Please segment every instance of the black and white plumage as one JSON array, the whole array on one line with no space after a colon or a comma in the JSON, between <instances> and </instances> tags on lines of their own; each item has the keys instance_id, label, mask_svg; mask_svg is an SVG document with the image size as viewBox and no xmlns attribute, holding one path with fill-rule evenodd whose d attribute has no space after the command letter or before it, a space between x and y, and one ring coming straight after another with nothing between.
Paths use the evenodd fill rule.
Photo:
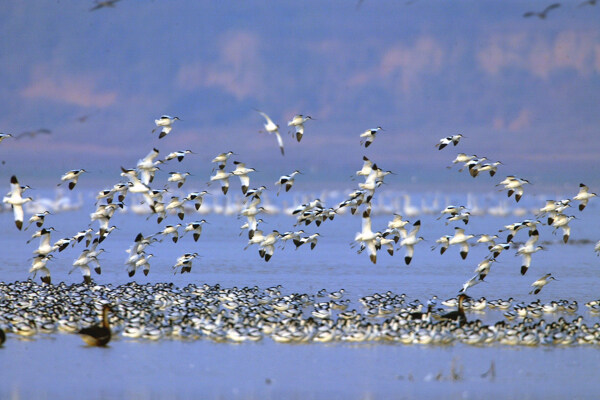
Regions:
<instances>
[{"instance_id":1,"label":"black and white plumage","mask_svg":"<svg viewBox=\"0 0 600 400\"><path fill-rule=\"evenodd\" d=\"M161 163L160 161L155 161L159 154L159 149L153 148L144 158L139 160L136 166L136 168L140 175L140 181L146 185L150 184L154 180L154 175L158 168L157 165Z\"/></svg>"},{"instance_id":2,"label":"black and white plumage","mask_svg":"<svg viewBox=\"0 0 600 400\"><path fill-rule=\"evenodd\" d=\"M269 133L270 134L275 134L277 139L278 144L282 155L285 155L283 141L281 136L279 132L279 126L273 122L269 116L265 113L261 111L257 110L263 117L265 120L264 127L265 131Z\"/></svg>"},{"instance_id":3,"label":"black and white plumage","mask_svg":"<svg viewBox=\"0 0 600 400\"><path fill-rule=\"evenodd\" d=\"M176 264L172 267L176 275L178 268L181 268L180 272L181 274L186 273L190 273L191 271L192 266L192 262L197 256L198 258L198 253L186 253L177 258Z\"/></svg>"},{"instance_id":4,"label":"black and white plumage","mask_svg":"<svg viewBox=\"0 0 600 400\"><path fill-rule=\"evenodd\" d=\"M171 132L173 128L172 129L172 124L176 121L180 119L179 117L172 117L168 115L164 115L154 121L157 127L161 127L161 130L159 135L159 139L163 138ZM154 132L157 130L156 128L152 131Z\"/></svg>"},{"instance_id":5,"label":"black and white plumage","mask_svg":"<svg viewBox=\"0 0 600 400\"><path fill-rule=\"evenodd\" d=\"M172 160L172 159L176 159L179 161L177 162L182 162L185 156L189 154L195 154L193 151L189 150L180 150L182 151L177 151L169 153L162 161L162 162L166 162Z\"/></svg>"},{"instance_id":6,"label":"black and white plumage","mask_svg":"<svg viewBox=\"0 0 600 400\"><path fill-rule=\"evenodd\" d=\"M3 202L11 205L13 211L15 223L16 227L21 230L23 225L24 215L23 205L28 202L32 201L34 199L31 197L22 197L22 193L30 186L21 186L18 181L17 177L13 175L10 181L11 187L11 191L3 198Z\"/></svg>"},{"instance_id":7,"label":"black and white plumage","mask_svg":"<svg viewBox=\"0 0 600 400\"><path fill-rule=\"evenodd\" d=\"M285 191L288 192L292 187L295 181L295 177L297 174L301 174L301 172L297 170L288 175L285 175L281 176L275 184L279 187L278 190L277 194L278 196L282 187L285 187Z\"/></svg>"},{"instance_id":8,"label":"black and white plumage","mask_svg":"<svg viewBox=\"0 0 600 400\"><path fill-rule=\"evenodd\" d=\"M28 222L28 225L23 229L26 230L33 224L35 224L39 229L43 226L45 219L46 216L50 214L50 212L46 210L40 213L37 213L31 216Z\"/></svg>"},{"instance_id":9,"label":"black and white plumage","mask_svg":"<svg viewBox=\"0 0 600 400\"><path fill-rule=\"evenodd\" d=\"M231 174L238 177L240 180L241 186L241 190L244 195L248 191L250 181L249 174L256 171L254 168L247 168L244 163L237 161L233 161L236 166L235 170L232 171Z\"/></svg>"},{"instance_id":10,"label":"black and white plumage","mask_svg":"<svg viewBox=\"0 0 600 400\"><path fill-rule=\"evenodd\" d=\"M211 176L210 181L211 182L215 181L219 181L221 183L221 187L223 194L227 194L229 187L229 177L233 174L230 172L225 171L225 164L221 164L223 165L219 165L219 167L215 173L215 175Z\"/></svg>"},{"instance_id":11,"label":"black and white plumage","mask_svg":"<svg viewBox=\"0 0 600 400\"><path fill-rule=\"evenodd\" d=\"M531 184L528 180L520 178L516 178L515 176L508 176L502 181L495 186L503 185L505 190L507 190L507 196L510 197L515 193L515 199L518 203L523 194L523 184Z\"/></svg>"},{"instance_id":12,"label":"black and white plumage","mask_svg":"<svg viewBox=\"0 0 600 400\"><path fill-rule=\"evenodd\" d=\"M194 241L198 241L201 235L202 231L202 225L208 222L204 219L203 219L199 221L195 221L187 223L186 226L184 230L184 235L188 232L192 232Z\"/></svg>"},{"instance_id":13,"label":"black and white plumage","mask_svg":"<svg viewBox=\"0 0 600 400\"><path fill-rule=\"evenodd\" d=\"M380 130L384 130L379 125L378 127L364 131L360 136L362 138L361 141L361 145L364 144L365 148L368 148L374 140L376 136L376 135Z\"/></svg>"},{"instance_id":14,"label":"black and white plumage","mask_svg":"<svg viewBox=\"0 0 600 400\"><path fill-rule=\"evenodd\" d=\"M185 200L193 203L195 208L197 211L201 208L203 201L204 196L209 193L206 191L202 191L200 192L192 192L188 194L185 198Z\"/></svg>"},{"instance_id":15,"label":"black and white plumage","mask_svg":"<svg viewBox=\"0 0 600 400\"><path fill-rule=\"evenodd\" d=\"M296 129L294 133L296 138L298 142L300 142L303 136L304 132L304 123L312 119L312 117L307 115L308 116L304 116L301 114L296 114L287 124L288 126L292 126Z\"/></svg>"},{"instance_id":16,"label":"black and white plumage","mask_svg":"<svg viewBox=\"0 0 600 400\"><path fill-rule=\"evenodd\" d=\"M471 234L465 235L464 229L456 227L454 236L450 237L448 244L450 246L455 245L460 245L460 254L462 259L466 259L469 251L469 245L468 240L475 236Z\"/></svg>"},{"instance_id":17,"label":"black and white plumage","mask_svg":"<svg viewBox=\"0 0 600 400\"><path fill-rule=\"evenodd\" d=\"M219 168L223 168L226 164L227 161L231 155L235 155L235 153L231 151L226 152L218 154L211 162L213 163L217 163L217 164Z\"/></svg>"},{"instance_id":18,"label":"black and white plumage","mask_svg":"<svg viewBox=\"0 0 600 400\"><path fill-rule=\"evenodd\" d=\"M401 236L403 237L400 242L400 246L405 247L406 251L404 260L405 260L406 265L409 265L414 255L414 246L425 238L421 237L416 237L419 231L421 226L420 220L418 220L413 224L413 228L407 235L406 233Z\"/></svg>"},{"instance_id":19,"label":"black and white plumage","mask_svg":"<svg viewBox=\"0 0 600 400\"><path fill-rule=\"evenodd\" d=\"M172 182L177 184L177 188L181 188L185 182L187 177L191 175L189 172L170 172L169 175L170 175L167 181Z\"/></svg>"},{"instance_id":20,"label":"black and white plumage","mask_svg":"<svg viewBox=\"0 0 600 400\"><path fill-rule=\"evenodd\" d=\"M578 193L572 198L572 200L576 200L580 202L579 206L579 210L582 211L587 205L588 201L592 198L598 196L596 195L598 194L589 192L589 187L582 183L580 183L579 188L580 188Z\"/></svg>"},{"instance_id":21,"label":"black and white plumage","mask_svg":"<svg viewBox=\"0 0 600 400\"><path fill-rule=\"evenodd\" d=\"M51 277L49 269L47 267L47 262L53 258L52 254L45 255L38 255L33 258L32 265L28 272L33 274L34 279L39 271L42 274L41 279L42 283L51 284Z\"/></svg>"},{"instance_id":22,"label":"black and white plumage","mask_svg":"<svg viewBox=\"0 0 600 400\"><path fill-rule=\"evenodd\" d=\"M0 142L1 142L5 139L9 138L13 138L13 135L11 134L4 133L0 133Z\"/></svg>"},{"instance_id":23,"label":"black and white plumage","mask_svg":"<svg viewBox=\"0 0 600 400\"><path fill-rule=\"evenodd\" d=\"M86 172L86 170L84 169L78 169L74 170L71 170L65 173L61 178L61 182L56 186L60 186L63 182L68 182L68 186L69 190L73 190L77 183L79 178L82 173Z\"/></svg>"},{"instance_id":24,"label":"black and white plumage","mask_svg":"<svg viewBox=\"0 0 600 400\"><path fill-rule=\"evenodd\" d=\"M438 143L434 146L438 148L438 150L442 150L445 147L450 144L452 144L455 146L459 143L460 139L464 136L461 134L455 134L457 135L453 135L440 139L439 143Z\"/></svg>"},{"instance_id":25,"label":"black and white plumage","mask_svg":"<svg viewBox=\"0 0 600 400\"><path fill-rule=\"evenodd\" d=\"M537 294L541 291L544 286L548 284L551 280L556 280L555 278L551 276L553 274L549 273L543 276L539 279L534 282L533 282L531 286L535 288L535 289L528 293L531 294Z\"/></svg>"},{"instance_id":26,"label":"black and white plumage","mask_svg":"<svg viewBox=\"0 0 600 400\"><path fill-rule=\"evenodd\" d=\"M531 233L531 235L526 243L518 248L516 255L521 255L522 257L521 275L525 275L531 264L531 259L532 254L540 250L544 250L543 246L536 245L539 238L539 234L537 230Z\"/></svg>"}]
</instances>

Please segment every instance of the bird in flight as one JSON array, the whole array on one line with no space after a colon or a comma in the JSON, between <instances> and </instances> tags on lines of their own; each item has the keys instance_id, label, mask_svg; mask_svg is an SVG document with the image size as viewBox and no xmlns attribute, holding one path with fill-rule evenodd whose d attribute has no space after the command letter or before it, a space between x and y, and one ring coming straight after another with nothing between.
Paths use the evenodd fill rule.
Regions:
<instances>
[{"instance_id":1,"label":"bird in flight","mask_svg":"<svg viewBox=\"0 0 600 400\"><path fill-rule=\"evenodd\" d=\"M96 0L94 5L90 10L90 12L93 11L103 8L115 8L115 3L119 2L121 0L101 0L103 1Z\"/></svg>"},{"instance_id":2,"label":"bird in flight","mask_svg":"<svg viewBox=\"0 0 600 400\"><path fill-rule=\"evenodd\" d=\"M34 131L28 131L22 132L16 135L14 139L20 140L21 138L30 137L32 138L40 134L50 134L51 132L50 130L45 128L41 128Z\"/></svg>"},{"instance_id":3,"label":"bird in flight","mask_svg":"<svg viewBox=\"0 0 600 400\"><path fill-rule=\"evenodd\" d=\"M541 19L546 19L548 12L561 6L561 4L559 3L553 3L545 8L544 10L540 12L530 11L523 14L523 17L526 18L534 16L536 16Z\"/></svg>"},{"instance_id":4,"label":"bird in flight","mask_svg":"<svg viewBox=\"0 0 600 400\"><path fill-rule=\"evenodd\" d=\"M264 125L265 131L269 133L270 134L275 133L282 156L283 154L284 156L284 147L282 139L280 134L278 130L279 126L273 122L267 114L261 111L257 110L256 111L258 112L264 117L266 121Z\"/></svg>"}]
</instances>

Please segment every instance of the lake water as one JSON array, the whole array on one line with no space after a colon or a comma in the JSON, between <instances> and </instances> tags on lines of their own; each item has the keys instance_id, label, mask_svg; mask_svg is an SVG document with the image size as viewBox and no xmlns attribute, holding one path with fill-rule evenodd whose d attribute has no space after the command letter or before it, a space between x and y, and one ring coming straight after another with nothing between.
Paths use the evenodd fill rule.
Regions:
<instances>
[{"instance_id":1,"label":"lake water","mask_svg":"<svg viewBox=\"0 0 600 400\"><path fill-rule=\"evenodd\" d=\"M216 343L205 340L190 341L164 340L154 342L116 337L107 348L87 348L78 336L58 333L50 335L39 334L29 341L10 333L0 353L0 398L238 398L359 399L382 398L455 398L478 399L501 398L597 398L600 387L600 348L587 346L557 347L470 346L459 343L448 347L375 343L281 344L266 338L256 343ZM324 288L330 291L342 288L354 307L359 308L358 298L377 292L405 293L408 298L425 302L435 294L442 300L454 296L488 252L483 245L472 247L466 260L461 259L456 248L451 248L443 255L429 249L441 235L453 233L453 228L429 213L409 218L422 220L421 234L427 240L417 245L411 266L404 265L402 248L392 257L381 251L376 266L349 246L361 224L360 216L341 215L317 228L313 224L304 228L307 234L318 232L322 235L313 252L305 245L296 250L291 242L276 251L269 263L262 261L255 246L244 251L247 235L238 236L242 222L235 215L212 214L186 215L185 222L204 217L208 222L197 244L188 235L175 244L168 240L154 244L146 251L153 253L150 275L135 274L136 283L172 282L178 286L207 283L230 287L282 285L281 293L315 293ZM569 210L579 218L571 222L572 230L569 244L562 243L561 234L553 235L551 227L540 226L540 240L547 249L534 254L531 268L524 277L519 272L521 261L513 248L501 254L485 282L469 289L471 297L492 299L513 297L518 301L565 299L580 302L579 313L589 325L600 322L600 318L589 313L583 303L599 298L600 260L592 249L600 237L599 208L593 200L584 211ZM107 251L101 255L102 275L93 275L95 283L119 285L132 281L125 272L126 252L137 233L154 234L166 223L180 222L172 214L161 225L141 214L117 212L110 223L119 227L100 245ZM4 245L0 260L0 277L5 283L26 280L32 252L39 242L25 243L33 231L19 232L13 225L11 212L0 213L0 237ZM531 217L530 208L543 206L544 195L521 200L528 214L515 216L513 199L509 202L508 215L498 217L487 214L473 217L465 228L468 233L493 233L507 224ZM48 216L46 225L55 227L53 241L87 228L93 205L87 192L81 209ZM54 282L81 282L79 270L68 274L83 245L60 252L49 265ZM293 217L281 213L265 216L264 232L295 230ZM171 268L177 257L186 252L199 252L190 274L174 275ZM550 271L559 280L546 286L538 296L528 295L532 282ZM495 194L478 194L478 204L490 207L505 199ZM391 214L374 215L373 229L385 229ZM413 204L431 203L435 194L413 195ZM488 311L483 318L492 323L503 318L500 312ZM386 196L390 208L404 203L392 200L401 196L393 193ZM457 204L466 204L467 198L457 193L448 200ZM495 378L481 377L494 363ZM528 233L521 231L514 240L525 241ZM273 204L283 207L282 200L294 201L290 198L273 200ZM334 205L333 194L326 205ZM451 371L460 372L453 380Z\"/></svg>"}]
</instances>

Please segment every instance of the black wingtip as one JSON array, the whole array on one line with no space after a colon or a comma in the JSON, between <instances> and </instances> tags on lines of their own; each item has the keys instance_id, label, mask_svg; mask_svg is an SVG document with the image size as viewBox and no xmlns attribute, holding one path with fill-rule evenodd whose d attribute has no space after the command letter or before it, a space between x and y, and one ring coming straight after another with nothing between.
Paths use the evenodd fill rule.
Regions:
<instances>
[{"instance_id":1,"label":"black wingtip","mask_svg":"<svg viewBox=\"0 0 600 400\"><path fill-rule=\"evenodd\" d=\"M524 266L522 266L521 269L521 275L525 275L528 269L528 267Z\"/></svg>"}]
</instances>

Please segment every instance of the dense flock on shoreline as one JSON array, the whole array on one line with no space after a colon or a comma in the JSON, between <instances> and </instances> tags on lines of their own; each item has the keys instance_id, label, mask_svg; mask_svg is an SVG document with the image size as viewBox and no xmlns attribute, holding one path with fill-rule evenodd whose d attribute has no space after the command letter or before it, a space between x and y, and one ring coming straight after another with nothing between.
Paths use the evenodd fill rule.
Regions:
<instances>
[{"instance_id":1,"label":"dense flock on shoreline","mask_svg":"<svg viewBox=\"0 0 600 400\"><path fill-rule=\"evenodd\" d=\"M576 301L561 300L542 303L538 300L527 304L512 299L500 300L473 299L460 305L467 318L463 321L444 318L457 303L456 298L441 301L434 296L424 303L393 292L377 293L350 300L344 290L332 291L322 290L315 294L295 293L284 294L282 286L261 289L257 287L231 288L198 284L176 287L172 283L108 285L64 284L46 285L28 281L0 284L0 325L17 337L24 339L38 338L47 335L77 333L94 328L99 314L110 306L106 324L111 327L113 339L150 341L163 340L203 340L232 343L261 341L269 339L279 343L386 343L432 345L450 345L458 343L483 346L513 345L526 346L598 346L600 342L600 323L586 324L582 315L600 316L600 300L591 301L580 308Z\"/></svg>"}]
</instances>

